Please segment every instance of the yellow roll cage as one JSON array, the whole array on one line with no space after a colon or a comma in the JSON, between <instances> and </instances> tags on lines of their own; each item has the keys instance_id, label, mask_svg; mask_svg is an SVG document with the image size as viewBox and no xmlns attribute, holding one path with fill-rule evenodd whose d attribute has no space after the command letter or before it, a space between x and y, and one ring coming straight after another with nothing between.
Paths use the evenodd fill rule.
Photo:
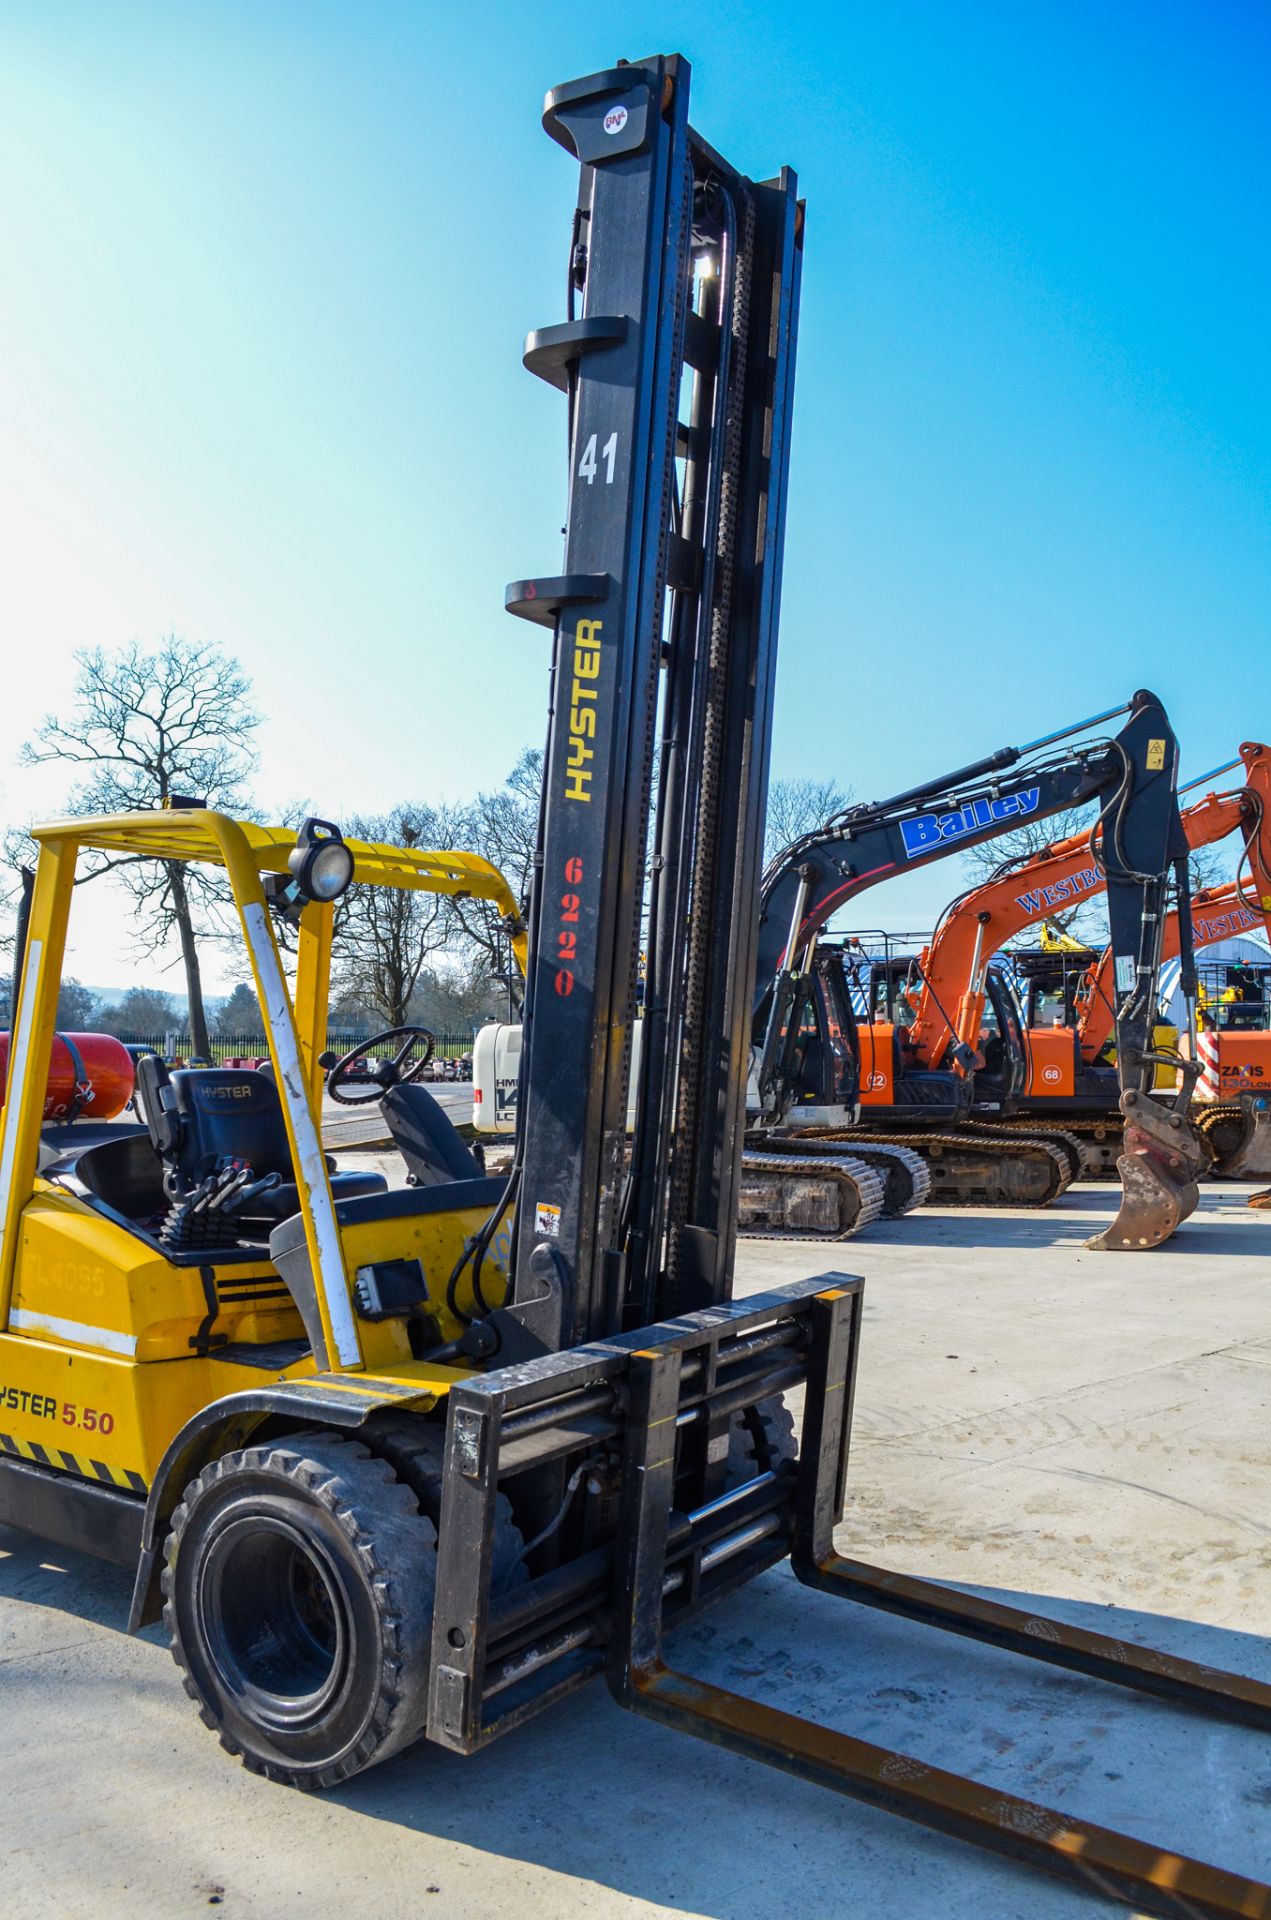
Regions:
<instances>
[{"instance_id":1,"label":"yellow roll cage","mask_svg":"<svg viewBox=\"0 0 1271 1920\"><path fill-rule=\"evenodd\" d=\"M293 829L240 821L210 809L182 808L58 820L31 830L39 848L21 983L12 1024L4 1109L0 1121L0 1209L4 1224L0 1257L0 1332L8 1325L21 1216L35 1182L45 1085L53 1041L75 870L81 851L97 851L183 863L202 862L225 870L249 958L283 1110L318 1292L330 1365L356 1369L363 1365L360 1339L351 1313L339 1234L321 1141L322 1055L328 1014L334 907L311 902L300 918L294 994L288 990L262 876L285 872L298 835ZM479 855L347 840L354 862L352 883L487 900L500 910L523 973L526 965L526 936L512 890L499 870Z\"/></svg>"}]
</instances>

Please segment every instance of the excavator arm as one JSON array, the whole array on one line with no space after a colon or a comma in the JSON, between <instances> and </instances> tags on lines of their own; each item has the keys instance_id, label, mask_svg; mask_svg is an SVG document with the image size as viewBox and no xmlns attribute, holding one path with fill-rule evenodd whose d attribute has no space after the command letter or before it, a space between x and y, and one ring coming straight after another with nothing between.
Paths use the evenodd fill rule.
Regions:
<instances>
[{"instance_id":1,"label":"excavator arm","mask_svg":"<svg viewBox=\"0 0 1271 1920\"><path fill-rule=\"evenodd\" d=\"M1271 941L1271 746L1246 742L1240 749L1246 772L1246 787L1238 797L1244 845L1238 877L1229 883L1200 891L1193 897L1188 923L1193 950L1260 927ZM1078 1035L1083 1061L1096 1062L1112 1037L1116 1021L1115 958L1111 946L1089 970L1079 994ZM1179 957L1185 924L1176 913L1168 917L1162 933L1161 964ZM1183 816L1185 824L1198 807Z\"/></svg>"},{"instance_id":2,"label":"excavator arm","mask_svg":"<svg viewBox=\"0 0 1271 1920\"><path fill-rule=\"evenodd\" d=\"M937 1067L953 1045L955 1066L968 1070L967 1054L976 1048L987 1001L986 982L990 959L1023 929L1072 903L1102 894L1105 882L1098 829L1065 838L1023 861L1010 863L990 880L964 893L946 911L919 963L920 992L908 1039L916 1060L927 1067ZM1210 792L1180 815L1189 850L1211 845L1237 830L1247 820L1250 804L1243 791Z\"/></svg>"},{"instance_id":3,"label":"excavator arm","mask_svg":"<svg viewBox=\"0 0 1271 1920\"><path fill-rule=\"evenodd\" d=\"M1244 847L1238 877L1224 885L1200 891L1192 900L1190 915L1171 914L1162 933L1162 963L1176 958L1186 941L1194 951L1243 933L1260 930L1271 938L1271 748L1248 742L1241 748L1248 784L1242 797ZM1211 1064L1215 1085L1200 1081L1201 1108L1194 1116L1195 1129L1213 1162L1216 1175L1264 1177L1271 1168L1271 1104L1267 1088L1238 1078L1225 1089L1222 1083L1221 1035L1213 1035ZM1110 949L1089 969L1079 994L1078 1033L1083 1060L1097 1062L1113 1034L1115 1019L1114 959ZM1187 1085L1188 1091L1203 1066L1204 1039L1193 1038ZM1261 1047L1268 1035L1245 1036L1245 1052Z\"/></svg>"},{"instance_id":4,"label":"excavator arm","mask_svg":"<svg viewBox=\"0 0 1271 1920\"><path fill-rule=\"evenodd\" d=\"M1132 1055L1144 1053L1148 1029L1132 1008L1144 963L1143 912L1159 914L1172 864L1187 857L1176 801L1178 742L1157 696L1141 690L1124 706L1021 747L1003 749L953 773L884 800L847 809L779 855L763 877L755 1003L757 1036L763 1038L758 1090L762 1114L779 1118L791 1098L791 1049L810 980L815 938L833 914L871 886L1075 806L1099 800L1115 947L1121 958ZM1058 741L1127 712L1129 716L1119 735L1042 759L1034 757Z\"/></svg>"}]
</instances>

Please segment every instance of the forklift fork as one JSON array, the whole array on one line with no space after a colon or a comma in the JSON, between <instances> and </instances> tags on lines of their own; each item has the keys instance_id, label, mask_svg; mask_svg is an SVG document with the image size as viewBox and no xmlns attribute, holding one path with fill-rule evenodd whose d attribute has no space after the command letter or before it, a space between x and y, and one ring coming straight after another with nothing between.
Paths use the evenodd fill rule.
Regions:
<instances>
[{"instance_id":1,"label":"forklift fork","mask_svg":"<svg viewBox=\"0 0 1271 1920\"><path fill-rule=\"evenodd\" d=\"M676 1671L662 1658L663 1631L787 1556L804 1585L1262 1731L1271 1730L1271 1686L838 1555L832 1536L843 1510L863 1285L857 1277L827 1275L465 1382L451 1393L428 1736L458 1751L472 1751L604 1670L614 1699L638 1714L957 1838L973 1842L1166 1920L1271 1920L1271 1887L1023 1799ZM490 1604L487 1575L500 1482L602 1442L622 1447L616 1536ZM800 1462L764 1472L688 1513L675 1505L682 1483L679 1437L697 1421L710 1425L765 1396L803 1385L806 1391Z\"/></svg>"},{"instance_id":2,"label":"forklift fork","mask_svg":"<svg viewBox=\"0 0 1271 1920\"><path fill-rule=\"evenodd\" d=\"M815 1279L464 1382L451 1392L428 1737L467 1754L604 1670L614 1699L632 1712L1008 1857L1169 1920L1271 1920L1271 1887L1033 1803L685 1674L662 1660L662 1632L787 1556L803 1585L1266 1732L1271 1729L1271 1686L843 1557L833 1547L833 1528L843 1513L862 1294L861 1280L828 1272ZM495 1504L501 1481L607 1442L623 1450L616 1537L496 1601L487 1599ZM801 1383L806 1389L800 1462L767 1472L688 1513L677 1508L681 1432Z\"/></svg>"}]
</instances>

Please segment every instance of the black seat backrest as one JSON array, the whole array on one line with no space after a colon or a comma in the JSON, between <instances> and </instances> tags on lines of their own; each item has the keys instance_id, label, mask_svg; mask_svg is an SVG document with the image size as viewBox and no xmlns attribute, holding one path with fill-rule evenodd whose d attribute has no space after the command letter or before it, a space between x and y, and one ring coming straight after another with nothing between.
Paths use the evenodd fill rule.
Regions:
<instances>
[{"instance_id":1,"label":"black seat backrest","mask_svg":"<svg viewBox=\"0 0 1271 1920\"><path fill-rule=\"evenodd\" d=\"M152 1144L166 1166L179 1172L190 1185L196 1185L219 1164L232 1159L248 1162L257 1178L276 1173L289 1181L292 1177L292 1161L277 1088L272 1078L252 1069L185 1069L169 1074L161 1061L146 1059L139 1063L138 1074L143 1105Z\"/></svg>"},{"instance_id":2,"label":"black seat backrest","mask_svg":"<svg viewBox=\"0 0 1271 1920\"><path fill-rule=\"evenodd\" d=\"M483 1170L439 1103L423 1085L414 1083L395 1086L384 1094L381 1105L390 1133L416 1183L424 1186L483 1178Z\"/></svg>"},{"instance_id":3,"label":"black seat backrest","mask_svg":"<svg viewBox=\"0 0 1271 1920\"><path fill-rule=\"evenodd\" d=\"M196 1183L220 1162L230 1157L248 1162L257 1178L275 1173L289 1181L292 1176L292 1159L276 1083L258 1071L247 1069L185 1069L172 1074L172 1085L182 1129L179 1166Z\"/></svg>"}]
</instances>

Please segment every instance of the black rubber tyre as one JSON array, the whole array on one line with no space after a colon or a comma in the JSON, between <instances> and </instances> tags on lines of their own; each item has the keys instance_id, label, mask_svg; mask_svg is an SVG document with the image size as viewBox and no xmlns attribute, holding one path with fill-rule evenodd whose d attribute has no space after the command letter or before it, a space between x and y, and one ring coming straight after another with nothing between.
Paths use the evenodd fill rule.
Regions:
<instances>
[{"instance_id":1,"label":"black rubber tyre","mask_svg":"<svg viewBox=\"0 0 1271 1920\"><path fill-rule=\"evenodd\" d=\"M386 1463L355 1442L320 1433L297 1435L223 1456L191 1482L173 1516L163 1572L164 1616L173 1654L204 1721L249 1769L298 1788L328 1788L398 1751L422 1732L425 1719L435 1585L436 1529Z\"/></svg>"},{"instance_id":2,"label":"black rubber tyre","mask_svg":"<svg viewBox=\"0 0 1271 1920\"><path fill-rule=\"evenodd\" d=\"M765 1472L778 1470L782 1465L797 1461L798 1451L793 1419L780 1395L774 1395L736 1414L731 1428L727 1472L727 1486L738 1486Z\"/></svg>"},{"instance_id":3,"label":"black rubber tyre","mask_svg":"<svg viewBox=\"0 0 1271 1920\"><path fill-rule=\"evenodd\" d=\"M421 1512L437 1527L440 1521L445 1433L443 1426L414 1417L389 1414L372 1418L362 1430L367 1447L391 1465L398 1479L414 1493ZM497 1596L525 1583L529 1576L522 1558L524 1539L515 1523L507 1496L501 1493L496 1496L495 1523L490 1591Z\"/></svg>"}]
</instances>

